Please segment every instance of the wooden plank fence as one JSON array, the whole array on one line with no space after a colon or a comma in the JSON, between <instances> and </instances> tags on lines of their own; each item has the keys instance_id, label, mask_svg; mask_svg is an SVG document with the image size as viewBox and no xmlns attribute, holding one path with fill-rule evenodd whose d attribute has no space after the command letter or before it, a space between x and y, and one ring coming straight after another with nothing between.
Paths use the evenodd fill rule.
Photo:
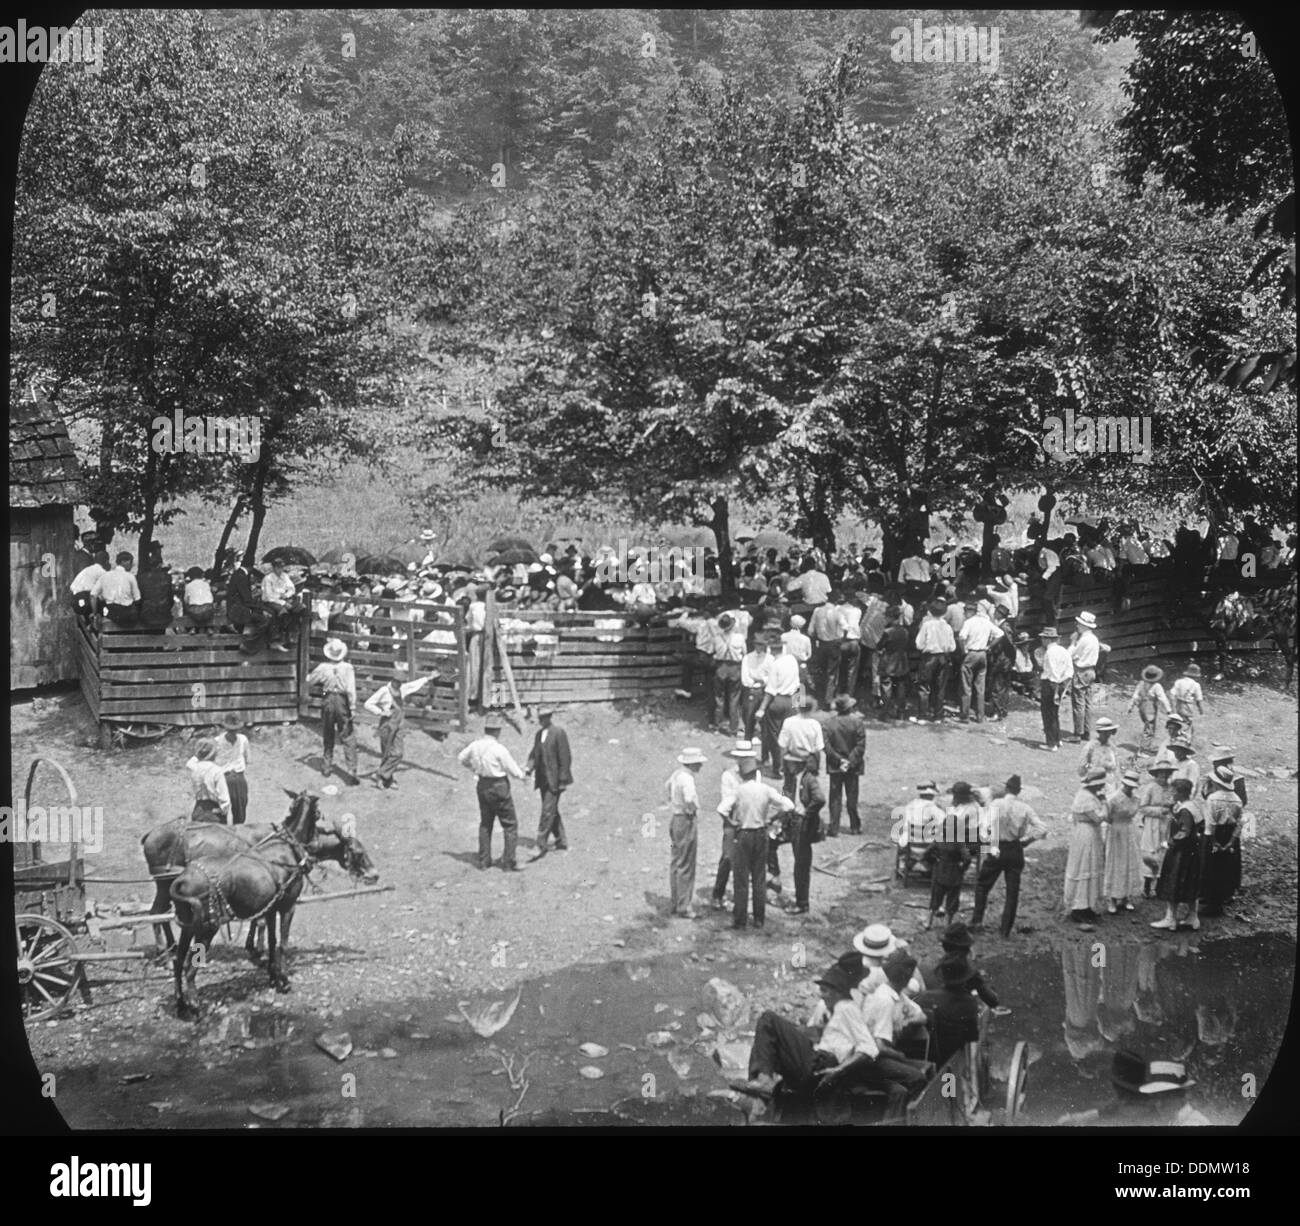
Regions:
<instances>
[{"instance_id":1,"label":"wooden plank fence","mask_svg":"<svg viewBox=\"0 0 1300 1226\"><path fill-rule=\"evenodd\" d=\"M176 726L217 725L225 714L233 711L252 724L292 721L297 717L298 666L294 655L267 651L251 658L240 650L240 635L230 632L186 633L188 622L175 622L172 629L180 632L157 635L121 628L106 620L97 626L78 619L76 641L82 693L93 717L102 724L137 723Z\"/></svg>"},{"instance_id":2,"label":"wooden plank fence","mask_svg":"<svg viewBox=\"0 0 1300 1226\"><path fill-rule=\"evenodd\" d=\"M309 671L325 660L323 650L326 639L337 638L348 647L347 659L353 666L357 678L358 711L353 714L360 723L375 721L362 707L367 697L395 676L408 682L437 671L439 679L406 701L405 722L434 731L464 730L467 726L469 691L464 608L454 605L374 599L365 602L364 612L328 630L314 626L301 642L299 670L300 684L296 707L300 716L320 719L321 697L318 687L307 687Z\"/></svg>"}]
</instances>

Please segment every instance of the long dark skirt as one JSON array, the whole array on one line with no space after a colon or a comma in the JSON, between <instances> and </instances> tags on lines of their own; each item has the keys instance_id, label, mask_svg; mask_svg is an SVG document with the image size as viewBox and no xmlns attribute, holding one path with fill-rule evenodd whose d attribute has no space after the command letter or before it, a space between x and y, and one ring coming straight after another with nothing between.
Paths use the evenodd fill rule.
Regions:
<instances>
[{"instance_id":1,"label":"long dark skirt","mask_svg":"<svg viewBox=\"0 0 1300 1226\"><path fill-rule=\"evenodd\" d=\"M1200 876L1200 855L1199 840L1194 835L1174 843L1165 854L1155 892L1158 899L1173 904L1194 904L1198 896Z\"/></svg>"},{"instance_id":2,"label":"long dark skirt","mask_svg":"<svg viewBox=\"0 0 1300 1226\"><path fill-rule=\"evenodd\" d=\"M1235 827L1220 827L1212 834L1201 835L1199 843L1200 898L1205 905L1217 909L1229 901L1241 884L1241 850Z\"/></svg>"}]
</instances>

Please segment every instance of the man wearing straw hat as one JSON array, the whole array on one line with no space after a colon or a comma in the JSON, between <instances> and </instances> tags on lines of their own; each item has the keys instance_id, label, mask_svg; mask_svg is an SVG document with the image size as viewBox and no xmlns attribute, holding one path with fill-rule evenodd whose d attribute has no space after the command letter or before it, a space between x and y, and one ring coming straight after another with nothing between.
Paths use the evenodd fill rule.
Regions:
<instances>
[{"instance_id":1,"label":"man wearing straw hat","mask_svg":"<svg viewBox=\"0 0 1300 1226\"><path fill-rule=\"evenodd\" d=\"M486 871L491 865L491 846L494 823L499 821L504 836L503 870L516 872L517 819L510 788L510 776L523 780L526 776L508 749L497 739L502 729L501 720L490 716L485 722L482 736L472 742L458 754L458 762L477 775L476 790L480 815L479 840L477 867Z\"/></svg>"},{"instance_id":2,"label":"man wearing straw hat","mask_svg":"<svg viewBox=\"0 0 1300 1226\"><path fill-rule=\"evenodd\" d=\"M1076 617L1076 628L1069 650L1073 665L1070 693L1074 735L1080 743L1086 742L1090 735L1092 703L1092 687L1096 677L1101 647L1095 633L1097 622L1094 614L1085 610Z\"/></svg>"},{"instance_id":3,"label":"man wearing straw hat","mask_svg":"<svg viewBox=\"0 0 1300 1226\"><path fill-rule=\"evenodd\" d=\"M246 773L249 757L249 740L242 730L247 724L236 712L227 712L222 721L223 735L216 739L214 761L224 774L230 799L232 824L244 824L246 819L248 792Z\"/></svg>"},{"instance_id":4,"label":"man wearing straw hat","mask_svg":"<svg viewBox=\"0 0 1300 1226\"><path fill-rule=\"evenodd\" d=\"M195 804L190 816L190 820L230 824L231 802L224 772L215 764L216 744L212 739L203 739L196 742L194 755L187 761L186 767L190 774L195 800Z\"/></svg>"},{"instance_id":5,"label":"man wearing straw hat","mask_svg":"<svg viewBox=\"0 0 1300 1226\"><path fill-rule=\"evenodd\" d=\"M335 741L343 745L349 783L357 783L357 746L353 720L357 698L355 673L352 665L346 662L347 646L338 638L329 638L324 645L325 661L314 668L307 678L308 687L318 684L322 687L323 774L327 777L332 773Z\"/></svg>"},{"instance_id":6,"label":"man wearing straw hat","mask_svg":"<svg viewBox=\"0 0 1300 1226\"><path fill-rule=\"evenodd\" d=\"M670 837L671 845L670 874L670 904L672 916L690 919L697 918L693 906L697 853L697 832L698 796L695 779L707 758L698 747L687 747L677 756L678 767L666 783L671 811Z\"/></svg>"},{"instance_id":7,"label":"man wearing straw hat","mask_svg":"<svg viewBox=\"0 0 1300 1226\"><path fill-rule=\"evenodd\" d=\"M1046 749L1053 752L1059 750L1061 744L1060 705L1066 689L1071 683L1074 667L1070 653L1058 643L1059 635L1055 627L1048 625L1039 632L1041 646L1036 654L1041 668L1039 694Z\"/></svg>"},{"instance_id":8,"label":"man wearing straw hat","mask_svg":"<svg viewBox=\"0 0 1300 1226\"><path fill-rule=\"evenodd\" d=\"M733 761L720 777L720 802L717 811L722 820L722 844L712 895L712 909L718 911L725 910L725 893L732 869L732 858L736 829L730 805L742 781L740 765L742 761L758 762L758 752L748 740L739 739L726 754Z\"/></svg>"}]
</instances>

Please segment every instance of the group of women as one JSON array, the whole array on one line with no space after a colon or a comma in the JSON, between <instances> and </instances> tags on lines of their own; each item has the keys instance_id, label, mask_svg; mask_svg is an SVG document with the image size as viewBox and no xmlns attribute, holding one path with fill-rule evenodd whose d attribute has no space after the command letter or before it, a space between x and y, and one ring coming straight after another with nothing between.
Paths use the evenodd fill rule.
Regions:
<instances>
[{"instance_id":1,"label":"group of women","mask_svg":"<svg viewBox=\"0 0 1300 1226\"><path fill-rule=\"evenodd\" d=\"M1242 880L1240 843L1246 800L1244 778L1233 769L1234 751L1222 746L1210 754L1210 770L1203 779L1188 744L1174 741L1177 751L1164 749L1146 769L1151 778L1143 785L1136 767L1123 772L1114 791L1106 788L1113 775L1104 765L1087 763L1081 787L1070 807L1071 831L1063 900L1073 922L1088 926L1098 921L1102 908L1110 915L1133 910L1136 896L1155 897L1166 904L1165 916L1150 925L1158 930L1199 929L1201 916L1220 916Z\"/></svg>"}]
</instances>

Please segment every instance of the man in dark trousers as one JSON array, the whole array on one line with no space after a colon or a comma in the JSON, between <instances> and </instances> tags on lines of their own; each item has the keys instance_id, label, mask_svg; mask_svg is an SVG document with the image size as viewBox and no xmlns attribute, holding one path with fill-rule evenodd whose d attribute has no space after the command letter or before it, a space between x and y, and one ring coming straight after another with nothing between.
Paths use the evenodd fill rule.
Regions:
<instances>
[{"instance_id":1,"label":"man in dark trousers","mask_svg":"<svg viewBox=\"0 0 1300 1226\"><path fill-rule=\"evenodd\" d=\"M260 587L255 597L251 571L241 562L232 573L228 584L226 596L227 620L241 635L241 650L254 654L265 646L270 617L261 606Z\"/></svg>"},{"instance_id":2,"label":"man in dark trousers","mask_svg":"<svg viewBox=\"0 0 1300 1226\"><path fill-rule=\"evenodd\" d=\"M1016 918L1025 846L1046 836L1047 828L1029 805L1020 799L1021 777L1014 774L1006 780L1005 795L994 800L988 810L987 851L983 857L976 881L971 927L975 932L981 930L988 897L999 876L1006 873L1006 896L1000 923L1000 932L1004 938L1009 937Z\"/></svg>"},{"instance_id":3,"label":"man in dark trousers","mask_svg":"<svg viewBox=\"0 0 1300 1226\"><path fill-rule=\"evenodd\" d=\"M974 974L966 958L956 954L949 954L939 961L936 969L941 987L917 994L915 1002L926 1014L932 1038L931 1058L936 1065L941 1065L965 1045L979 1040L979 1008L970 982Z\"/></svg>"},{"instance_id":4,"label":"man in dark trousers","mask_svg":"<svg viewBox=\"0 0 1300 1226\"><path fill-rule=\"evenodd\" d=\"M794 861L794 904L787 909L789 914L806 914L809 909L810 885L814 843L820 840L821 812L825 804L825 798L819 783L816 756L807 756L802 761L802 770L796 783L794 812L791 816L791 843ZM787 764L792 759L787 755Z\"/></svg>"},{"instance_id":5,"label":"man in dark trousers","mask_svg":"<svg viewBox=\"0 0 1300 1226\"><path fill-rule=\"evenodd\" d=\"M491 845L494 822L500 822L504 838L504 853L501 867L507 871L519 871L516 861L517 821L509 781L511 776L522 780L526 776L506 747L497 738L503 727L498 719L491 718L484 723L483 736L470 743L458 756L458 762L477 776L476 788L480 814L479 845L477 864L480 870L487 870L491 864Z\"/></svg>"},{"instance_id":6,"label":"man in dark trousers","mask_svg":"<svg viewBox=\"0 0 1300 1226\"><path fill-rule=\"evenodd\" d=\"M547 854L549 837L554 836L556 850L568 850L568 844L559 809L560 797L564 789L572 785L571 752L566 732L553 724L553 710L542 708L538 713L540 727L526 763L526 772L534 775L534 787L541 792L541 806L535 860Z\"/></svg>"},{"instance_id":7,"label":"man in dark trousers","mask_svg":"<svg viewBox=\"0 0 1300 1226\"><path fill-rule=\"evenodd\" d=\"M846 693L835 697L835 714L824 722L823 729L830 782L829 797L829 823L826 830L826 837L838 837L842 810L846 802L850 834L861 834L859 805L859 782L864 770L866 739L865 723L856 710L856 701Z\"/></svg>"}]
</instances>

